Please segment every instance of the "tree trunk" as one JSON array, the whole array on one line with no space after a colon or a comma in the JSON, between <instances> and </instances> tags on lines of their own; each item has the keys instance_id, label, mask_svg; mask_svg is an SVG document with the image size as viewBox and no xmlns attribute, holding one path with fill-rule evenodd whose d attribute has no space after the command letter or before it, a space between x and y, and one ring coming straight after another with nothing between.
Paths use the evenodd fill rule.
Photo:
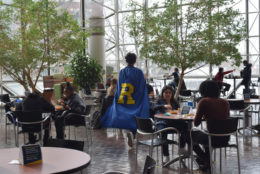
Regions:
<instances>
[{"instance_id":1,"label":"tree trunk","mask_svg":"<svg viewBox=\"0 0 260 174\"><path fill-rule=\"evenodd\" d=\"M25 91L30 91L30 89L28 87L26 82L22 81L18 81L18 83L22 85L24 87Z\"/></svg>"},{"instance_id":2,"label":"tree trunk","mask_svg":"<svg viewBox=\"0 0 260 174\"><path fill-rule=\"evenodd\" d=\"M174 99L177 101L178 101L178 97L180 92L184 77L184 72L182 69L181 72L178 85L177 89L175 93Z\"/></svg>"}]
</instances>

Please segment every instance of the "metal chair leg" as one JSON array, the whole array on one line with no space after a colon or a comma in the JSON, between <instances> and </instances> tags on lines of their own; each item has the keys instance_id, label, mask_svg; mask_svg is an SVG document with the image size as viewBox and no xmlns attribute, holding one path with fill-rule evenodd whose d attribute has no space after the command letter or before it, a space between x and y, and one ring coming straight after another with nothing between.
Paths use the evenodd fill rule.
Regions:
<instances>
[{"instance_id":1,"label":"metal chair leg","mask_svg":"<svg viewBox=\"0 0 260 174\"><path fill-rule=\"evenodd\" d=\"M19 126L17 124L16 135L17 135L16 138L16 147L19 147Z\"/></svg>"},{"instance_id":2,"label":"metal chair leg","mask_svg":"<svg viewBox=\"0 0 260 174\"><path fill-rule=\"evenodd\" d=\"M190 153L191 157L191 174L193 174L193 163L194 159L193 150L193 141L191 136L191 148L190 146L191 150L191 155Z\"/></svg>"},{"instance_id":3,"label":"metal chair leg","mask_svg":"<svg viewBox=\"0 0 260 174\"><path fill-rule=\"evenodd\" d=\"M5 116L5 142L7 145L7 116Z\"/></svg>"},{"instance_id":4,"label":"metal chair leg","mask_svg":"<svg viewBox=\"0 0 260 174\"><path fill-rule=\"evenodd\" d=\"M236 137L237 151L237 156L238 160L237 158L238 162L238 168L239 174L241 174L240 165L240 159L239 150L238 137L236 132Z\"/></svg>"},{"instance_id":5,"label":"metal chair leg","mask_svg":"<svg viewBox=\"0 0 260 174\"><path fill-rule=\"evenodd\" d=\"M139 135L136 135L136 141L137 139L136 143L136 147L135 160L135 166L137 170L137 161L138 147L138 137L137 136Z\"/></svg>"},{"instance_id":6,"label":"metal chair leg","mask_svg":"<svg viewBox=\"0 0 260 174\"><path fill-rule=\"evenodd\" d=\"M74 133L75 141L77 137L76 136L76 127L74 125Z\"/></svg>"},{"instance_id":7,"label":"metal chair leg","mask_svg":"<svg viewBox=\"0 0 260 174\"><path fill-rule=\"evenodd\" d=\"M16 127L14 123L13 125L14 134L15 142L15 147L17 144L17 140Z\"/></svg>"},{"instance_id":8,"label":"metal chair leg","mask_svg":"<svg viewBox=\"0 0 260 174\"><path fill-rule=\"evenodd\" d=\"M211 137L209 136L208 135L209 147L210 161L210 166L211 174L213 174L213 169L212 156L212 150Z\"/></svg>"},{"instance_id":9,"label":"metal chair leg","mask_svg":"<svg viewBox=\"0 0 260 174\"><path fill-rule=\"evenodd\" d=\"M164 163L163 165L163 147L161 145L161 165L163 168ZM160 159L158 157L158 146L157 148L157 159L158 159ZM158 161L159 164L159 160Z\"/></svg>"},{"instance_id":10,"label":"metal chair leg","mask_svg":"<svg viewBox=\"0 0 260 174\"><path fill-rule=\"evenodd\" d=\"M220 147L219 151L220 149L220 174L222 171L222 149Z\"/></svg>"},{"instance_id":11,"label":"metal chair leg","mask_svg":"<svg viewBox=\"0 0 260 174\"><path fill-rule=\"evenodd\" d=\"M23 133L24 141L24 145L25 143L25 133ZM29 134L29 133L28 132L28 134ZM28 136L29 138L29 135Z\"/></svg>"},{"instance_id":12,"label":"metal chair leg","mask_svg":"<svg viewBox=\"0 0 260 174\"><path fill-rule=\"evenodd\" d=\"M69 127L69 130L68 135L69 133L68 137L70 140L70 126L67 127Z\"/></svg>"}]
</instances>

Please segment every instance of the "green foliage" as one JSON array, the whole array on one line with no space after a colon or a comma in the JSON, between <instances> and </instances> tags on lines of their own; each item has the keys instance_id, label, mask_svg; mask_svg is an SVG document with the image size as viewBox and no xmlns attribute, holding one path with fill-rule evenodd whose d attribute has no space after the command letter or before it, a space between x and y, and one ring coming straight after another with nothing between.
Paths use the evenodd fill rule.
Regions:
<instances>
[{"instance_id":1,"label":"green foliage","mask_svg":"<svg viewBox=\"0 0 260 174\"><path fill-rule=\"evenodd\" d=\"M232 1L221 0L217 1L204 0L194 1L187 0L182 2L189 3L189 6L183 7L174 0L165 0L165 8L160 10L156 9L157 5L148 9L136 3L132 3L130 6L135 9L142 9L141 14L134 12L128 19L131 29L130 34L135 37L141 49L141 55L145 56L161 66L163 68L167 68L174 65L183 69L190 68L201 62L204 62L219 65L222 61L231 60L235 64L239 64L242 58L236 46L242 39L244 35L245 27L243 18L239 15L238 11L234 11L231 7L225 7L232 3Z\"/></svg>"},{"instance_id":2,"label":"green foliage","mask_svg":"<svg viewBox=\"0 0 260 174\"><path fill-rule=\"evenodd\" d=\"M95 87L96 83L101 82L102 80L102 72L103 74L102 66L98 63L96 59L92 58L90 58L88 54L85 57L82 53L78 52L73 58L71 62L71 71L72 69L71 76L73 77L74 81L75 84L79 85L79 86L87 91L90 89Z\"/></svg>"},{"instance_id":3,"label":"green foliage","mask_svg":"<svg viewBox=\"0 0 260 174\"><path fill-rule=\"evenodd\" d=\"M51 0L40 0L36 1L32 0L14 0L12 6L3 6L0 9L0 66L2 66L5 72L16 81L23 85L26 90L34 90L41 72L48 67L48 65L66 61L67 60L74 55L77 50L82 50L85 45L81 39L89 34L83 32L77 21L72 18L72 16L65 11L57 10L57 3Z\"/></svg>"},{"instance_id":4,"label":"green foliage","mask_svg":"<svg viewBox=\"0 0 260 174\"><path fill-rule=\"evenodd\" d=\"M112 74L114 70L114 67L107 65L106 68L106 74Z\"/></svg>"},{"instance_id":5,"label":"green foliage","mask_svg":"<svg viewBox=\"0 0 260 174\"><path fill-rule=\"evenodd\" d=\"M195 1L191 0L184 0L180 1L174 0L165 0L163 6L166 8L158 8L157 4L152 5L154 7L146 8L142 5L132 1L130 5L135 11L128 18L130 29L130 35L135 38L140 49L140 55L145 58L149 59L163 68L170 68L171 66L175 66L181 68L181 79L188 68L194 68L199 66L203 63L218 65L225 61L228 61L236 65L240 64L242 58L236 46L240 43L245 35L245 25L244 20L241 16L238 11L233 10L231 6L234 1L219 0L215 1L211 0L199 0ZM181 82L177 88L180 89ZM184 6L181 4L187 4Z\"/></svg>"}]
</instances>

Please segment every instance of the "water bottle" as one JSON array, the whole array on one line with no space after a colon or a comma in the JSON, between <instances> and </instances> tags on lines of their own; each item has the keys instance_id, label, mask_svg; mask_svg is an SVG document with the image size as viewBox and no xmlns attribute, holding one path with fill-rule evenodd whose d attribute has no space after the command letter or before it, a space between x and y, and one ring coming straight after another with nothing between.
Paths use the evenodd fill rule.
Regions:
<instances>
[{"instance_id":1,"label":"water bottle","mask_svg":"<svg viewBox=\"0 0 260 174\"><path fill-rule=\"evenodd\" d=\"M193 107L193 102L192 101L188 101L187 104L187 106L191 107L192 109Z\"/></svg>"}]
</instances>

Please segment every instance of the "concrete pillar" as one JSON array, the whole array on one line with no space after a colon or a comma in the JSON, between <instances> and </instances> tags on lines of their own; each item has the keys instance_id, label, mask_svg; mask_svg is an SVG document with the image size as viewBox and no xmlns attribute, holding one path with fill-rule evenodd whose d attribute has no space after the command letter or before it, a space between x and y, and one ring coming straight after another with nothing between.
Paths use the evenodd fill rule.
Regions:
<instances>
[{"instance_id":1,"label":"concrete pillar","mask_svg":"<svg viewBox=\"0 0 260 174\"><path fill-rule=\"evenodd\" d=\"M86 4L87 12L87 16L89 27L91 31L91 35L88 39L88 51L91 57L96 58L100 65L102 65L103 69L105 69L104 54L105 56L104 41L104 36L105 32L104 28L104 24L103 5L102 7L103 1L101 0L99 0L98 3L91 1L90 1Z\"/></svg>"}]
</instances>

